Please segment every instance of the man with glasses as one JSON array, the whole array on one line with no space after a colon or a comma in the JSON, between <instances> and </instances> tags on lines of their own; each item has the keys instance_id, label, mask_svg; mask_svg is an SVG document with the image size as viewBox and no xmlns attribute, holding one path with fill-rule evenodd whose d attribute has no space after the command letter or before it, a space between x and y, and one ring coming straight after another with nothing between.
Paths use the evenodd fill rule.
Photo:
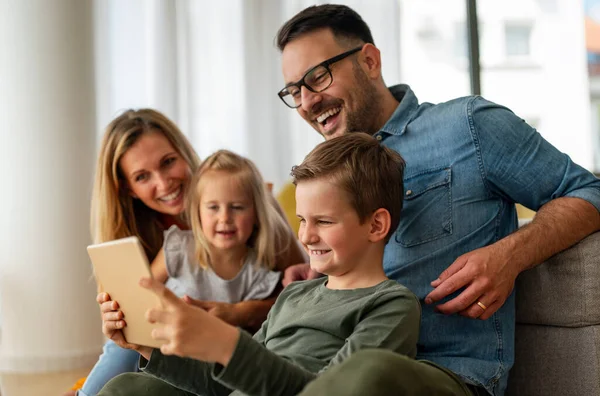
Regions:
<instances>
[{"instance_id":1,"label":"man with glasses","mask_svg":"<svg viewBox=\"0 0 600 396\"><path fill-rule=\"evenodd\" d=\"M354 132L367 132L405 157L405 202L399 227L386 247L384 266L387 276L409 287L423 303L421 332L417 361L383 351L360 351L307 386L302 395L503 395L514 356L515 305L513 289L516 276L600 229L600 181L547 142L532 128L508 109L478 97L459 98L442 104L419 103L413 91L406 85L387 87L382 79L380 54L374 43L369 28L358 14L348 7L339 5L320 5L306 8L283 25L277 35L285 86L278 94L284 104L293 109L326 139ZM516 201L538 212L531 224L517 230ZM306 264L287 270L284 282L317 277Z\"/></svg>"}]
</instances>

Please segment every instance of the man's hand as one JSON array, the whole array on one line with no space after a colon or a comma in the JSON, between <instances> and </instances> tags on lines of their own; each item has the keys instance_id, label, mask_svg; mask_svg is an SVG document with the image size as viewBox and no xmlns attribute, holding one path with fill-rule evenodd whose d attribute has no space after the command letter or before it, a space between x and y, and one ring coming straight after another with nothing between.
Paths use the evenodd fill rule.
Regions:
<instances>
[{"instance_id":1,"label":"man's hand","mask_svg":"<svg viewBox=\"0 0 600 396\"><path fill-rule=\"evenodd\" d=\"M112 301L110 297L107 293L102 292L97 295L97 301L100 306L102 321L102 331L105 336L122 348L135 350L147 358L149 357L152 351L152 348L129 343L125 339L122 329L127 325L125 321L123 312L118 309L119 307L118 302Z\"/></svg>"},{"instance_id":2,"label":"man's hand","mask_svg":"<svg viewBox=\"0 0 600 396\"><path fill-rule=\"evenodd\" d=\"M161 283L155 280L143 277L140 281L141 286L152 291L161 299L162 306L147 310L146 317L150 323L157 323L165 325L152 331L152 338L165 342L160 349L164 355L176 355L209 362L218 362L226 367L235 349L239 335L238 329L209 314L204 310L188 304L177 297Z\"/></svg>"},{"instance_id":3,"label":"man's hand","mask_svg":"<svg viewBox=\"0 0 600 396\"><path fill-rule=\"evenodd\" d=\"M316 279L323 275L313 270L308 263L305 263L293 265L287 268L284 273L284 277L282 283L284 287L295 281L309 280Z\"/></svg>"},{"instance_id":4,"label":"man's hand","mask_svg":"<svg viewBox=\"0 0 600 396\"><path fill-rule=\"evenodd\" d=\"M435 288L425 299L425 303L430 304L443 299L463 287L464 289L458 296L436 307L439 312L446 314L458 313L471 318L487 319L502 306L513 290L516 278L520 271L506 257L502 248L494 244L468 253L461 256L444 271L440 274L439 278L430 284Z\"/></svg>"},{"instance_id":5,"label":"man's hand","mask_svg":"<svg viewBox=\"0 0 600 396\"><path fill-rule=\"evenodd\" d=\"M185 303L202 309L209 313L209 314L219 318L224 321L234 326L241 326L237 313L236 306L235 304L221 302L197 300L185 295L182 299Z\"/></svg>"}]
</instances>

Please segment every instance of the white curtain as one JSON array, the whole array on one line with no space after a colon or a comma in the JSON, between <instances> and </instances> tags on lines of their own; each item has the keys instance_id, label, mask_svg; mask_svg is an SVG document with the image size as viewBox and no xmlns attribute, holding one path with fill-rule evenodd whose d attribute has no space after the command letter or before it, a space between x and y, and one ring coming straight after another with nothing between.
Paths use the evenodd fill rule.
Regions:
<instances>
[{"instance_id":1,"label":"white curtain","mask_svg":"<svg viewBox=\"0 0 600 396\"><path fill-rule=\"evenodd\" d=\"M126 108L153 107L163 112L177 123L188 137L202 158L221 148L230 149L248 157L257 164L265 179L274 183L276 190L287 181L291 166L298 163L322 139L296 113L282 104L276 94L283 85L280 66L280 55L275 45L275 36L282 23L313 2L304 0L287 1L275 0L231 0L224 2L213 2L186 0L136 0L132 1L100 0L95 3L95 20L98 130L100 135L105 125L119 112ZM343 1L360 13L371 27L377 44L384 55L384 76L389 83L399 82L399 3L395 0L363 1Z\"/></svg>"}]
</instances>

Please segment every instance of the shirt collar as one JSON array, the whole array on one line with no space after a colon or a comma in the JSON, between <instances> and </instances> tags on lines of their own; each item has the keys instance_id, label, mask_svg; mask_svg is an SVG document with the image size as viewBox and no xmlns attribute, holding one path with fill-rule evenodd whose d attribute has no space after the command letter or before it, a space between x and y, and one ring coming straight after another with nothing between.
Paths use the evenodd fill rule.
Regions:
<instances>
[{"instance_id":1,"label":"shirt collar","mask_svg":"<svg viewBox=\"0 0 600 396\"><path fill-rule=\"evenodd\" d=\"M407 125L413 118L419 105L417 97L408 85L404 84L400 84L388 88L393 96L400 102L391 117L380 130L380 132L395 135L402 135L405 131Z\"/></svg>"}]
</instances>

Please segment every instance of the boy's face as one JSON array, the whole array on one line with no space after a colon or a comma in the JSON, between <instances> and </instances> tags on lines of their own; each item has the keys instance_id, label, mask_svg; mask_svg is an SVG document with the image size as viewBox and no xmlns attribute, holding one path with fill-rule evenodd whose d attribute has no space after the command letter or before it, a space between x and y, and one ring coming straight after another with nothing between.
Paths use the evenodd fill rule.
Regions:
<instances>
[{"instance_id":1,"label":"boy's face","mask_svg":"<svg viewBox=\"0 0 600 396\"><path fill-rule=\"evenodd\" d=\"M318 93L312 92L305 87L301 87L301 105L297 109L298 113L318 132L326 139L330 139L348 132L375 132L378 128L373 127L379 104L373 83L369 80L361 67L357 65L357 59L364 55L360 51L335 63L330 66L332 81L331 85L323 91ZM341 54L350 49L342 46L337 42L330 29L321 29L301 36L288 43L282 51L282 70L285 84L298 82L306 73L317 65L324 61Z\"/></svg>"},{"instance_id":2,"label":"boy's face","mask_svg":"<svg viewBox=\"0 0 600 396\"><path fill-rule=\"evenodd\" d=\"M311 268L320 273L333 276L343 276L359 266L368 264L365 259L374 243L369 241L371 226L369 220L360 225L359 218L355 210L349 203L345 192L335 184L326 179L316 179L299 182L296 189L296 209L300 222L298 235L303 247L309 256Z\"/></svg>"}]
</instances>

